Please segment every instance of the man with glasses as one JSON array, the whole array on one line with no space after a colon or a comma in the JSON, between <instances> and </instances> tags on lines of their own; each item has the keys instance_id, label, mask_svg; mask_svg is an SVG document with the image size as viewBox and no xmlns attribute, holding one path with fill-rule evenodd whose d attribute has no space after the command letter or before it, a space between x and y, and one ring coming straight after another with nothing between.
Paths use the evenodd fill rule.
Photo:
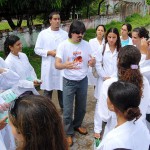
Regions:
<instances>
[{"instance_id":1,"label":"man with glasses","mask_svg":"<svg viewBox=\"0 0 150 150\"><path fill-rule=\"evenodd\" d=\"M63 100L64 108L63 117L65 130L67 137L67 141L69 146L72 146L73 142L72 137L74 135L74 131L78 131L79 133L84 135L88 133L87 132L86 128L81 127L81 125L85 115L86 109L87 94L88 82L87 75L88 71L88 67L91 66L91 67L95 65L95 60L91 55L91 51L92 51L88 42L84 41L83 38L85 31L86 31L85 26L81 21L76 20L71 24L69 32L69 39L66 40L59 45L57 51L56 56L55 65L57 69L64 70L63 79ZM74 97L75 99L74 120L72 117L73 111Z\"/></svg>"},{"instance_id":2,"label":"man with glasses","mask_svg":"<svg viewBox=\"0 0 150 150\"><path fill-rule=\"evenodd\" d=\"M37 39L34 51L35 51L36 54L42 57L41 76L42 83L41 85L41 89L44 90L44 95L50 99L51 101L52 97L52 94L53 90L57 90L59 104L61 108L62 109L63 109L62 90L62 73L61 71L56 69L54 64L55 60L56 50L58 45L63 41L68 38L68 36L67 32L60 29L60 16L58 12L52 12L49 16L50 27L40 32Z\"/></svg>"}]
</instances>

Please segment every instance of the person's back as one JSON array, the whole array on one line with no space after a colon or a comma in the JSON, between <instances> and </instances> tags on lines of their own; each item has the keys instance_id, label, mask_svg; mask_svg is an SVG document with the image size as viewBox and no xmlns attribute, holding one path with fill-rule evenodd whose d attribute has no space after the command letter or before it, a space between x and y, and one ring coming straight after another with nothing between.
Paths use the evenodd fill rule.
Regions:
<instances>
[{"instance_id":1,"label":"person's back","mask_svg":"<svg viewBox=\"0 0 150 150\"><path fill-rule=\"evenodd\" d=\"M133 150L148 150L148 149L150 145L150 135L148 130L146 126L143 122L141 116L142 115L140 110L139 105L140 104L142 95L141 96L140 90L136 85L128 82L124 82L121 80L111 84L108 89L108 94L107 103L108 109L116 114L117 119L117 123L115 127L106 135L100 144L96 149L97 150L110 150L122 148Z\"/></svg>"},{"instance_id":2,"label":"person's back","mask_svg":"<svg viewBox=\"0 0 150 150\"><path fill-rule=\"evenodd\" d=\"M135 122L133 121L128 121L123 124L122 125L115 128L107 134L105 138L104 139L101 144L104 145L102 144L106 145L104 147L102 146L100 147L103 147L103 150L110 150L118 148L125 148L133 150L148 150L148 145L150 145L150 136L149 132L144 123L140 120L139 120ZM99 150L101 150L101 148L96 148Z\"/></svg>"}]
</instances>

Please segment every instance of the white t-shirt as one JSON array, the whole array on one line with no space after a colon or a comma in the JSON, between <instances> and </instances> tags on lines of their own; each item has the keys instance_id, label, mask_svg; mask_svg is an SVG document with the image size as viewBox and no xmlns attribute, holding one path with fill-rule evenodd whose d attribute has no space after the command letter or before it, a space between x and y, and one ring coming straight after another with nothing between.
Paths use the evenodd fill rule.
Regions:
<instances>
[{"instance_id":1,"label":"white t-shirt","mask_svg":"<svg viewBox=\"0 0 150 150\"><path fill-rule=\"evenodd\" d=\"M56 57L60 58L62 61L62 63L66 62L68 59L71 62L75 62L78 69L64 69L64 77L70 80L81 80L87 75L88 71L88 62L90 59L90 55L92 55L91 47L90 47L89 43L83 40L79 43L74 44L68 39L67 39L59 45L57 50Z\"/></svg>"},{"instance_id":2,"label":"white t-shirt","mask_svg":"<svg viewBox=\"0 0 150 150\"><path fill-rule=\"evenodd\" d=\"M113 150L117 148L124 148L132 150L147 150L149 149L150 141L150 135L148 130L145 125L141 120L138 120L134 122L132 121L128 121L121 125L117 127L110 131L102 141L96 150Z\"/></svg>"}]
</instances>

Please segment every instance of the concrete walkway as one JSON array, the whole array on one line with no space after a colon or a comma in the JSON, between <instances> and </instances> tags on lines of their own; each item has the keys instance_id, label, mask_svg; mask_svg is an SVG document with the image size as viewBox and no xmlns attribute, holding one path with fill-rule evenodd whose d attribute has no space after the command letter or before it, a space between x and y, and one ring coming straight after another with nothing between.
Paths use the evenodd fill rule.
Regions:
<instances>
[{"instance_id":1,"label":"concrete walkway","mask_svg":"<svg viewBox=\"0 0 150 150\"><path fill-rule=\"evenodd\" d=\"M88 92L87 107L87 112L86 114L82 125L86 127L88 131L88 134L86 135L82 135L76 132L75 131L75 136L73 137L73 141L74 143L72 147L71 146L70 150L92 150L93 148L93 135L94 131L93 133L94 117L94 113L96 101L93 96L94 92L94 88L93 86L89 86L88 88ZM52 100L56 106L59 111L60 111L60 110L57 99L56 91L54 91L53 98L53 100Z\"/></svg>"}]
</instances>

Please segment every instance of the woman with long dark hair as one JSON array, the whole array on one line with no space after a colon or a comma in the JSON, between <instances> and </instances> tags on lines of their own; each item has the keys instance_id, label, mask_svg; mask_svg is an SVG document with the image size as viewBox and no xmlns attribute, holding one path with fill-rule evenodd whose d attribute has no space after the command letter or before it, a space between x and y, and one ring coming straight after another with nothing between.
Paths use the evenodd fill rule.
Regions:
<instances>
[{"instance_id":1,"label":"woman with long dark hair","mask_svg":"<svg viewBox=\"0 0 150 150\"><path fill-rule=\"evenodd\" d=\"M9 112L9 116L10 124L12 131L17 143L17 150L64 150L68 150L67 141L66 143L65 133L63 129L62 120L57 111L56 108L52 102L48 100L48 98L41 96L29 95L31 96L26 96L17 99L11 104Z\"/></svg>"},{"instance_id":2,"label":"woman with long dark hair","mask_svg":"<svg viewBox=\"0 0 150 150\"><path fill-rule=\"evenodd\" d=\"M114 149L139 150L148 150L150 145L150 135L148 130L143 122L139 119L141 115L140 109L139 107L141 100L141 93L139 88L134 84L127 82L122 82L121 80L111 84L108 90L108 95L107 102L108 108L110 111L115 113L117 118L117 123L114 129L110 131L102 141L98 147L97 150L110 150Z\"/></svg>"},{"instance_id":3,"label":"woman with long dark hair","mask_svg":"<svg viewBox=\"0 0 150 150\"><path fill-rule=\"evenodd\" d=\"M103 81L107 80L108 79L115 74L116 74L117 70L117 61L118 53L121 47L119 32L117 28L111 28L107 31L105 39L105 45L101 46L100 50L97 51L96 56L96 69L99 76L99 78L98 78L95 90L95 96L98 100L97 102L98 104L101 88ZM99 125L101 121L101 120L94 119L94 130L95 134L94 136L98 138L99 136L100 138L100 133L102 129L102 125L100 130ZM95 112L99 111L98 110L97 103L96 105Z\"/></svg>"},{"instance_id":4,"label":"woman with long dark hair","mask_svg":"<svg viewBox=\"0 0 150 150\"><path fill-rule=\"evenodd\" d=\"M117 77L113 77L109 79L104 82L101 89L100 94L99 100L97 105L98 109L99 110L95 112L95 117L94 119L98 120L99 118L106 122L107 122L107 124L105 128L104 136L105 136L107 132L108 132L116 126L117 118L116 120L116 115L112 112L110 112L107 106L107 99L108 95L107 94L108 88L111 84L112 83L118 80L124 81L125 82L129 82L134 84L138 87L140 92L140 96L142 96L141 102L139 106L142 114L142 119L145 123L147 109L150 102L149 99L150 95L149 90L150 92L150 86L147 79L141 74L139 67L139 63L141 59L141 54L139 50L134 46L130 45L126 46L124 46L124 47L120 49L120 51L118 55L118 75ZM100 126L99 128L101 129L101 124L98 125Z\"/></svg>"}]
</instances>

